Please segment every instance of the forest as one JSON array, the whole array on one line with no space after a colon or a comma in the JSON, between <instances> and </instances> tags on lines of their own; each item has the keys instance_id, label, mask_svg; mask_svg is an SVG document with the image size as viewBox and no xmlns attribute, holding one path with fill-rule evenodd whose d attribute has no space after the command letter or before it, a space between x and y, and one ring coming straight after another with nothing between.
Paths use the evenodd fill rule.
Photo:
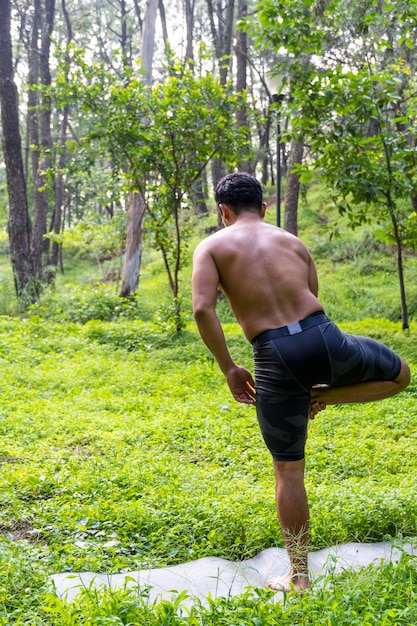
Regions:
<instances>
[{"instance_id":1,"label":"forest","mask_svg":"<svg viewBox=\"0 0 417 626\"><path fill-rule=\"evenodd\" d=\"M399 560L336 575L330 563L328 574L309 594L277 603L269 589L248 589L243 596L196 601L185 611L181 596L151 604L145 589L85 590L70 604L53 592L51 575L61 572L123 572L178 564L209 556L240 561L283 543L274 511L272 469L251 408L234 403L213 358L198 335L191 309L191 254L200 240L223 227L212 195L217 182L229 171L246 171L260 179L268 207L265 220L299 236L309 246L318 269L320 301L345 332L372 337L395 349L410 365L413 382L400 396L377 403L326 408L309 429L306 483L311 511L311 551L346 542L415 541L417 524L415 399L417 287L417 2L413 0L92 0L0 0L0 90L2 157L0 161L0 361L1 365L0 448L0 624L54 625L95 624L191 625L403 625L417 623L416 558L404 553ZM234 356L251 369L251 350L221 294L216 307Z\"/></svg>"},{"instance_id":2,"label":"forest","mask_svg":"<svg viewBox=\"0 0 417 626\"><path fill-rule=\"evenodd\" d=\"M181 326L180 273L192 226L191 216L204 216L210 211L213 186L229 169L241 169L260 176L263 184L276 188L277 222L290 232L298 233L297 214L300 197L312 181L319 182L327 194L326 203L354 228L366 222L378 226L379 238L392 246L396 256L403 329L409 328L409 315L403 264L404 250L415 250L417 220L415 126L416 115L415 70L416 9L413 2L264 2L251 4L243 0L176 2L165 6L163 0L99 3L39 1L30 4L1 1L0 74L4 163L1 172L1 207L8 234L8 248L16 293L22 307L38 301L45 287L54 283L57 272L63 272L67 244L77 237L101 256L124 257L117 288L122 299L138 292L143 245L161 251L179 330ZM337 218L328 227L337 235Z\"/></svg>"}]
</instances>

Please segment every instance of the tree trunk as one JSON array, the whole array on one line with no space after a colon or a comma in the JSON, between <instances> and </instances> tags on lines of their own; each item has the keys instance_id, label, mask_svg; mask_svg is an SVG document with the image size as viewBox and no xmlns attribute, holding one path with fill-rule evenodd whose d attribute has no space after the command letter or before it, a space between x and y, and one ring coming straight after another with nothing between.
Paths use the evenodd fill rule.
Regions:
<instances>
[{"instance_id":1,"label":"tree trunk","mask_svg":"<svg viewBox=\"0 0 417 626\"><path fill-rule=\"evenodd\" d=\"M226 6L223 6L221 0L217 1L214 8L213 0L206 0L208 9L208 13L216 58L219 65L220 81L223 87L226 85L228 74L231 64L231 58L232 44L234 29L234 0L226 0ZM217 27L216 25L215 16L217 19Z\"/></svg>"},{"instance_id":2,"label":"tree trunk","mask_svg":"<svg viewBox=\"0 0 417 626\"><path fill-rule=\"evenodd\" d=\"M123 62L125 66L131 67L131 47L128 42L127 21L127 15L126 0L120 0L121 21L121 25L120 44Z\"/></svg>"},{"instance_id":3,"label":"tree trunk","mask_svg":"<svg viewBox=\"0 0 417 626\"><path fill-rule=\"evenodd\" d=\"M153 57L154 56L155 38L156 19L158 4L158 0L147 0L145 14L143 24L142 47L141 52L141 62L144 73L144 84L151 87L152 81Z\"/></svg>"},{"instance_id":4,"label":"tree trunk","mask_svg":"<svg viewBox=\"0 0 417 626\"><path fill-rule=\"evenodd\" d=\"M161 24L162 30L162 36L164 44L164 48L166 49L169 43L168 32L166 18L165 6L164 5L163 0L159 0L158 2L158 6Z\"/></svg>"},{"instance_id":5,"label":"tree trunk","mask_svg":"<svg viewBox=\"0 0 417 626\"><path fill-rule=\"evenodd\" d=\"M235 50L236 58L236 93L240 95L245 94L247 87L247 61L248 55L247 34L243 29L239 29L236 35L236 46ZM246 128L247 139L250 140L246 104L241 96L239 106L236 117L236 123L238 128ZM243 21L247 16L247 0L238 0L238 10L237 21ZM251 163L249 159L243 159L239 162L238 166L241 171L246 171L251 173Z\"/></svg>"},{"instance_id":6,"label":"tree trunk","mask_svg":"<svg viewBox=\"0 0 417 626\"><path fill-rule=\"evenodd\" d=\"M223 59L219 59L220 65L220 81L222 85L226 85L228 74L231 64L231 56L234 27L234 0L227 0L226 7L225 6L226 14L225 26L223 32L224 50L223 54L227 60L228 56L229 58L227 62ZM219 23L221 23L222 17L220 12L221 10L220 2L218 3L219 9Z\"/></svg>"},{"instance_id":7,"label":"tree trunk","mask_svg":"<svg viewBox=\"0 0 417 626\"><path fill-rule=\"evenodd\" d=\"M41 278L43 269L46 263L49 242L45 237L47 230L48 200L48 189L47 172L50 168L51 164L52 141L51 130L51 110L49 94L43 92L41 100L42 105L38 113L41 156L34 181L35 191L35 214L32 233L31 246L33 257L34 269ZM45 5L41 23L41 43L39 61L39 77L42 88L48 88L51 83L51 79L49 63L50 45L55 8L55 0L45 0Z\"/></svg>"},{"instance_id":8,"label":"tree trunk","mask_svg":"<svg viewBox=\"0 0 417 626\"><path fill-rule=\"evenodd\" d=\"M122 284L120 294L123 297L127 297L137 290L139 279L139 274L141 262L143 226L143 221L145 210L145 204L142 195L138 193L131 193L129 197L129 203L127 221L128 225L127 232L125 258Z\"/></svg>"},{"instance_id":9,"label":"tree trunk","mask_svg":"<svg viewBox=\"0 0 417 626\"><path fill-rule=\"evenodd\" d=\"M120 294L123 297L127 297L138 289L142 249L143 221L144 213L146 208L144 199L139 192L131 192L129 195L125 255L122 283ZM158 0L147 0L146 10L143 22L143 29L141 59L142 65L144 72L144 85L149 88L152 83L152 70L155 39L155 29Z\"/></svg>"},{"instance_id":10,"label":"tree trunk","mask_svg":"<svg viewBox=\"0 0 417 626\"><path fill-rule=\"evenodd\" d=\"M262 131L258 134L260 135L259 144L259 152L262 168L262 172L261 181L262 185L266 185L268 181L269 177L270 150L269 141L270 143L271 117L270 107L266 116L264 125Z\"/></svg>"},{"instance_id":11,"label":"tree trunk","mask_svg":"<svg viewBox=\"0 0 417 626\"><path fill-rule=\"evenodd\" d=\"M0 14L2 18L0 22L0 98L3 139L3 149L6 172L9 206L9 217L8 226L11 260L17 296L25 302L35 302L37 294L37 283L34 275L32 257L30 251L30 224L27 201L26 186L21 148L21 140L19 128L18 103L18 96L13 74L13 66L10 24L11 11L10 0L0 0Z\"/></svg>"},{"instance_id":12,"label":"tree trunk","mask_svg":"<svg viewBox=\"0 0 417 626\"><path fill-rule=\"evenodd\" d=\"M213 187L216 188L217 184L226 173L225 167L223 161L219 158L217 158L212 160L211 167L211 171L212 177ZM220 230L224 227L219 209L217 212L217 225Z\"/></svg>"},{"instance_id":13,"label":"tree trunk","mask_svg":"<svg viewBox=\"0 0 417 626\"><path fill-rule=\"evenodd\" d=\"M68 117L69 107L65 106L63 113L61 128L60 146L61 152L58 161L58 170L55 183L55 202L54 213L51 228L52 232L56 235L61 234L62 224L62 220L64 200L64 184L63 173L66 161L66 156L65 145L67 133ZM57 241L53 240L51 248L50 264L53 268L57 268L60 257L61 244ZM52 272L48 279L53 280Z\"/></svg>"},{"instance_id":14,"label":"tree trunk","mask_svg":"<svg viewBox=\"0 0 417 626\"><path fill-rule=\"evenodd\" d=\"M66 143L69 111L69 105L64 107L61 126L60 147L61 151L58 160L58 171L55 183L55 203L54 212L51 229L54 234L59 235L62 229L64 213L64 184L63 173L66 161L66 151L65 147ZM56 268L60 265L61 272L63 271L62 254L62 244L54 240L51 247L51 254L49 263L56 274ZM72 27L65 0L62 0L62 11L64 16L67 32L67 48L71 42L73 37L72 32ZM69 56L66 52L66 59L69 64Z\"/></svg>"},{"instance_id":15,"label":"tree trunk","mask_svg":"<svg viewBox=\"0 0 417 626\"><path fill-rule=\"evenodd\" d=\"M27 126L28 144L30 152L32 179L36 196L36 182L39 163L39 142L38 119L38 93L35 87L38 83L39 79L39 48L38 44L39 30L39 24L41 16L41 7L40 0L34 0L34 9L32 25L32 30L30 42L30 49L28 55L29 68L28 75L28 94L27 105L28 109L27 118Z\"/></svg>"},{"instance_id":16,"label":"tree trunk","mask_svg":"<svg viewBox=\"0 0 417 626\"><path fill-rule=\"evenodd\" d=\"M194 37L194 18L195 0L185 0L185 11L186 33L186 40L185 61L188 65L192 66L194 61L194 53L193 49Z\"/></svg>"},{"instance_id":17,"label":"tree trunk","mask_svg":"<svg viewBox=\"0 0 417 626\"><path fill-rule=\"evenodd\" d=\"M395 210L395 206L390 193L388 193L387 196L388 202L390 209L390 213L393 229L394 238L396 243L397 261L397 267L399 282L401 306L402 327L403 331L409 328L408 310L405 287L404 273L402 253L402 240L399 232L399 228Z\"/></svg>"},{"instance_id":18,"label":"tree trunk","mask_svg":"<svg viewBox=\"0 0 417 626\"><path fill-rule=\"evenodd\" d=\"M286 186L284 204L284 229L297 236L298 231L298 224L297 219L300 182L300 176L298 172L294 171L295 166L302 163L304 147L304 141L302 140L293 139L291 145L286 182Z\"/></svg>"},{"instance_id":19,"label":"tree trunk","mask_svg":"<svg viewBox=\"0 0 417 626\"><path fill-rule=\"evenodd\" d=\"M234 0L226 0L226 7L223 6L221 0L216 3L216 7L214 9L213 0L206 0L207 4L211 31L215 51L215 55L219 66L220 82L222 86L226 85L231 62L232 43L234 28ZM226 173L224 164L220 158L215 158L212 162L211 167L213 187L215 187L219 181ZM218 216L218 227L222 228L223 224L219 213ZM215 17L217 17L217 28L216 26ZM226 18L222 17L225 12Z\"/></svg>"},{"instance_id":20,"label":"tree trunk","mask_svg":"<svg viewBox=\"0 0 417 626\"><path fill-rule=\"evenodd\" d=\"M195 9L195 0L185 0L184 8L185 12L186 32L186 46L184 62L188 64L192 72L194 72L194 52L193 48L194 40L194 31L195 17L194 13ZM201 174L192 186L191 191L191 197L194 208L194 213L197 215L208 214L208 209L206 201L206 186L204 180L203 181L204 170L202 170Z\"/></svg>"},{"instance_id":21,"label":"tree trunk","mask_svg":"<svg viewBox=\"0 0 417 626\"><path fill-rule=\"evenodd\" d=\"M194 208L194 214L199 215L208 214L208 209L206 201L206 195L205 190L206 186L204 182L203 175L204 172L202 172L192 187L191 192Z\"/></svg>"}]
</instances>

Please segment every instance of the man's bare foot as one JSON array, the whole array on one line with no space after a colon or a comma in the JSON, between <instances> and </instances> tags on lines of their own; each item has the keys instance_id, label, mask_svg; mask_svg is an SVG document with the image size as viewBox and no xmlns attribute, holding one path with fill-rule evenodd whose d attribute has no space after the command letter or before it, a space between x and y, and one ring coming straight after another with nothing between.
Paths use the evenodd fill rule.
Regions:
<instances>
[{"instance_id":1,"label":"man's bare foot","mask_svg":"<svg viewBox=\"0 0 417 626\"><path fill-rule=\"evenodd\" d=\"M288 593L292 591L301 592L308 590L310 587L310 583L309 578L307 574L293 574L290 572L283 576L278 576L271 579L267 581L267 585L274 590L283 592Z\"/></svg>"},{"instance_id":2,"label":"man's bare foot","mask_svg":"<svg viewBox=\"0 0 417 626\"><path fill-rule=\"evenodd\" d=\"M309 419L314 419L318 412L322 411L326 408L327 404L318 398L320 398L320 394L324 389L328 389L330 387L325 384L316 384L311 389L311 401L309 413Z\"/></svg>"}]
</instances>

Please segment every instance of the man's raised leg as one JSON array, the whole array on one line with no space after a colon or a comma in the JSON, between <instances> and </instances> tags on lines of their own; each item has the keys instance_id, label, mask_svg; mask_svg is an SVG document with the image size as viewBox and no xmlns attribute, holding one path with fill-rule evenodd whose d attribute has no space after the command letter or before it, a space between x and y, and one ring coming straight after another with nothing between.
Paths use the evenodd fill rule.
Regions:
<instances>
[{"instance_id":1,"label":"man's raised leg","mask_svg":"<svg viewBox=\"0 0 417 626\"><path fill-rule=\"evenodd\" d=\"M318 409L313 412L315 414L324 407L323 405L330 405L371 402L384 399L395 395L407 387L410 381L410 371L408 366L405 362L401 360L401 369L397 378L392 381L373 381L365 382L343 386L328 387L324 386L312 387L311 396L313 408ZM311 413L309 417L315 417Z\"/></svg>"},{"instance_id":2,"label":"man's raised leg","mask_svg":"<svg viewBox=\"0 0 417 626\"><path fill-rule=\"evenodd\" d=\"M281 528L290 561L290 570L285 576L275 577L267 581L268 586L275 590L284 591L309 589L310 585L308 574L308 537L309 511L306 492L304 484L304 477L305 461L303 460L289 462L274 461L274 465L276 480L276 498L277 510Z\"/></svg>"}]
</instances>

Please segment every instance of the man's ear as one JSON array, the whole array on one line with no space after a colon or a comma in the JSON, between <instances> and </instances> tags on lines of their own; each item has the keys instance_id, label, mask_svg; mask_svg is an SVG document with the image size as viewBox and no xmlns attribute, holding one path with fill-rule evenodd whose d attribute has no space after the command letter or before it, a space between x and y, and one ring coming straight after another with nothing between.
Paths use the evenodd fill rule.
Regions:
<instances>
[{"instance_id":1,"label":"man's ear","mask_svg":"<svg viewBox=\"0 0 417 626\"><path fill-rule=\"evenodd\" d=\"M223 221L225 222L229 219L230 215L230 210L227 205L221 203L217 206L219 206L219 210L220 210Z\"/></svg>"},{"instance_id":2,"label":"man's ear","mask_svg":"<svg viewBox=\"0 0 417 626\"><path fill-rule=\"evenodd\" d=\"M263 219L265 217L267 206L266 202L264 202L262 203L261 214L261 218Z\"/></svg>"}]
</instances>

